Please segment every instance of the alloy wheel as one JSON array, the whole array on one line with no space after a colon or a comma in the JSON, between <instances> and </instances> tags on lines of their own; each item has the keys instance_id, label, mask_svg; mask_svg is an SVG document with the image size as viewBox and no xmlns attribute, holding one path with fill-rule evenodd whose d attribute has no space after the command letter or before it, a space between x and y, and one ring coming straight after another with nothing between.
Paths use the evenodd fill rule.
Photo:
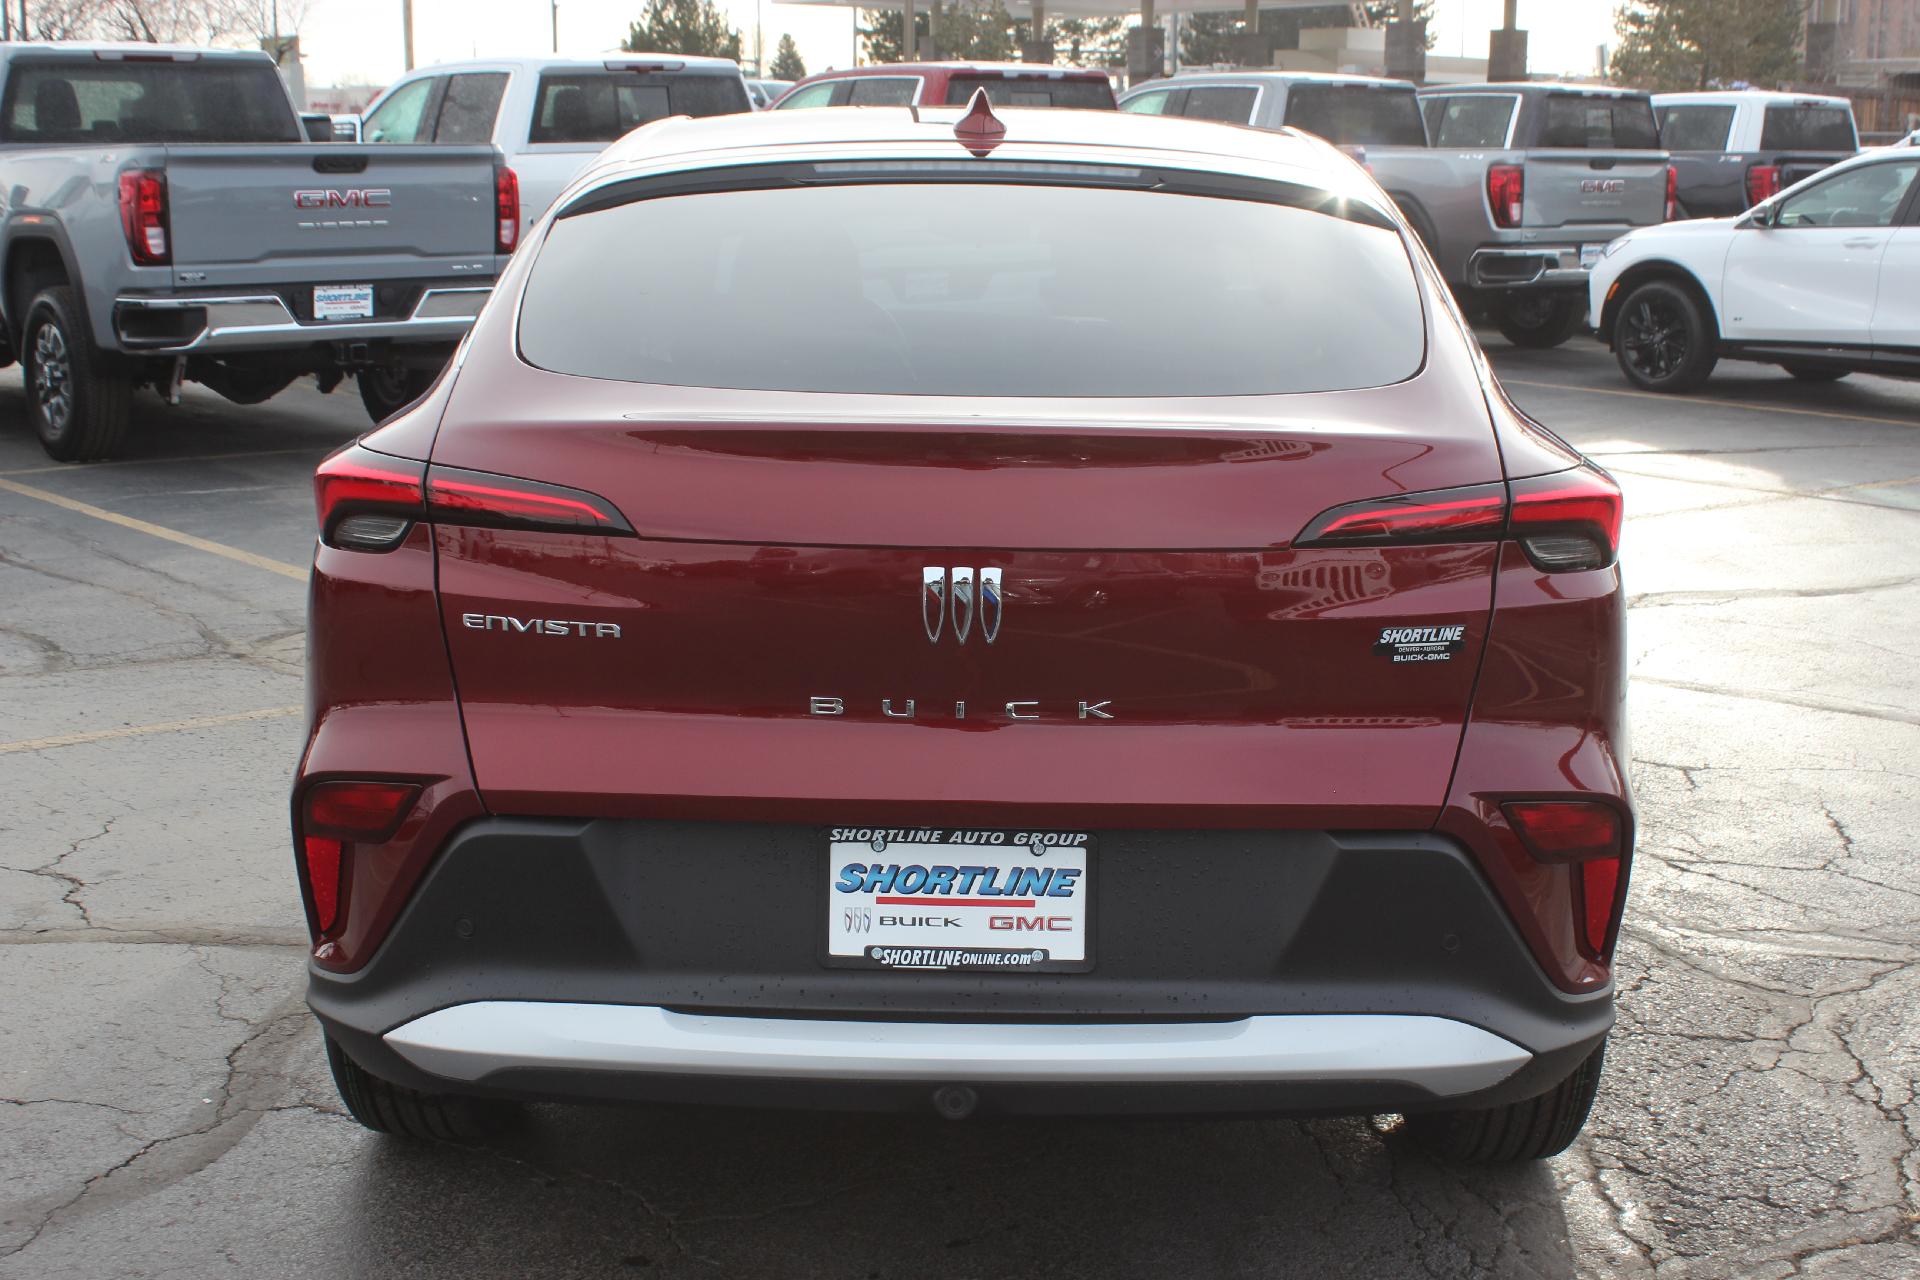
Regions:
<instances>
[{"instance_id":1,"label":"alloy wheel","mask_svg":"<svg viewBox=\"0 0 1920 1280\"><path fill-rule=\"evenodd\" d=\"M73 402L71 357L67 341L58 324L49 322L41 325L34 338L33 396L48 427L57 434L65 431L72 419Z\"/></svg>"},{"instance_id":2,"label":"alloy wheel","mask_svg":"<svg viewBox=\"0 0 1920 1280\"><path fill-rule=\"evenodd\" d=\"M1644 298L1633 303L1626 314L1622 345L1627 358L1634 370L1651 381L1663 380L1673 376L1686 360L1691 344L1684 316L1672 302L1656 298Z\"/></svg>"}]
</instances>

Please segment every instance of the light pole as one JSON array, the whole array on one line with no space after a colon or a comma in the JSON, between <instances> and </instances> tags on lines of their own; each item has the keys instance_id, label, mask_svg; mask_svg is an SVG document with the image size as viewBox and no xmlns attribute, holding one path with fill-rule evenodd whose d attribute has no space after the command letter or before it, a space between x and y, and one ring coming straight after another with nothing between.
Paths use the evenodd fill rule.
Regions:
<instances>
[{"instance_id":1,"label":"light pole","mask_svg":"<svg viewBox=\"0 0 1920 1280\"><path fill-rule=\"evenodd\" d=\"M558 54L558 0L550 0L551 14L552 52Z\"/></svg>"},{"instance_id":2,"label":"light pole","mask_svg":"<svg viewBox=\"0 0 1920 1280\"><path fill-rule=\"evenodd\" d=\"M404 70L411 71L414 67L414 48L413 5L412 0L402 0L402 10L404 34Z\"/></svg>"}]
</instances>

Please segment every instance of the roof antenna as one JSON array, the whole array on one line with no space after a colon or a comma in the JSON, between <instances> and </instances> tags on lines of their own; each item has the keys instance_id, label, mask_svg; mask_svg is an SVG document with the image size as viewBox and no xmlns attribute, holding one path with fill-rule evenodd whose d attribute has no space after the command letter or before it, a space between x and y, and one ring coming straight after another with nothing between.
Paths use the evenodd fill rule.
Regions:
<instances>
[{"instance_id":1,"label":"roof antenna","mask_svg":"<svg viewBox=\"0 0 1920 1280\"><path fill-rule=\"evenodd\" d=\"M984 158L1004 139L1006 132L1005 124L994 115L985 88L977 88L966 113L954 126L954 135L975 158Z\"/></svg>"}]
</instances>

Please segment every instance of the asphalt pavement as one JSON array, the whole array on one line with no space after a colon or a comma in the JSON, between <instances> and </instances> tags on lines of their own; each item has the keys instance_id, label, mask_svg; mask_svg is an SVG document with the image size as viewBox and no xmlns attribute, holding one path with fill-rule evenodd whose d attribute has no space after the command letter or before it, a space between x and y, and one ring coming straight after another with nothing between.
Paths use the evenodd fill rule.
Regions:
<instances>
[{"instance_id":1,"label":"asphalt pavement","mask_svg":"<svg viewBox=\"0 0 1920 1280\"><path fill-rule=\"evenodd\" d=\"M1920 859L1920 385L1861 377L1809 387L1772 370L1726 365L1700 397L1635 394L1591 341L1526 353L1487 338L1495 363L1520 403L1608 465L1625 484L1639 851L1619 967L1619 1020L1593 1121L1571 1152L1535 1167L1465 1170L1436 1165L1384 1124L1359 1119L1007 1121L684 1109L542 1107L484 1148L421 1146L371 1136L341 1114L301 997L304 935L292 871L285 796L301 733L304 566L310 555L312 463L366 427L356 396L299 388L265 406L239 409L193 389L176 409L142 392L125 460L83 468L48 463L28 431L17 369L0 379L0 1278L748 1276L923 1280L950 1277L1920 1277Z\"/></svg>"}]
</instances>

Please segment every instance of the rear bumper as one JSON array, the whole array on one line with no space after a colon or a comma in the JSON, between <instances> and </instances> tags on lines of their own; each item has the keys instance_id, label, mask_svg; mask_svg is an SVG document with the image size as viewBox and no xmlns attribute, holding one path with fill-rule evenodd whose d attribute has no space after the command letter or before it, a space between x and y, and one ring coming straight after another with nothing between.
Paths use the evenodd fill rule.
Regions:
<instances>
[{"instance_id":1,"label":"rear bumper","mask_svg":"<svg viewBox=\"0 0 1920 1280\"><path fill-rule=\"evenodd\" d=\"M377 1075L417 1088L485 1095L924 1109L936 1087L974 1087L984 1105L1004 1111L1372 1112L1483 1105L1539 1094L1569 1074L1609 1029L1610 991L1568 996L1545 979L1469 858L1451 840L1426 833L1100 832L1090 973L976 973L823 969L817 959L826 908L824 837L817 828L763 824L482 820L449 842L372 961L353 974L310 968L309 1003L350 1055Z\"/></svg>"},{"instance_id":2,"label":"rear bumper","mask_svg":"<svg viewBox=\"0 0 1920 1280\"><path fill-rule=\"evenodd\" d=\"M1580 265L1581 250L1579 245L1560 246L1546 245L1521 248L1485 248L1474 251L1468 262L1468 284L1476 290L1586 290L1590 269Z\"/></svg>"},{"instance_id":3,"label":"rear bumper","mask_svg":"<svg viewBox=\"0 0 1920 1280\"><path fill-rule=\"evenodd\" d=\"M168 355L297 347L319 342L453 343L463 337L491 293L491 286L449 286L425 288L404 317L330 322L300 320L278 293L152 296L124 295L114 300L113 333L120 348L130 353Z\"/></svg>"}]
</instances>

